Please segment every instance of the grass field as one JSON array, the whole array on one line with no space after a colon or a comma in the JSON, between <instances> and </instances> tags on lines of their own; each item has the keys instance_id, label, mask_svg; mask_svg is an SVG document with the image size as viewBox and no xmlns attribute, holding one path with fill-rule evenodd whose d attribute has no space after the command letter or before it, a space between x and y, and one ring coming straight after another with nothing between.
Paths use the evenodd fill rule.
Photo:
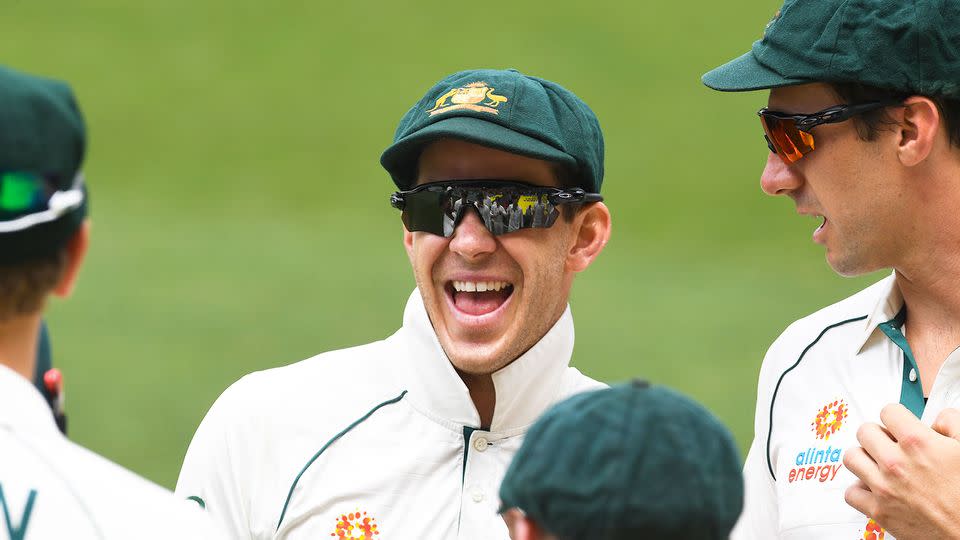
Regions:
<instances>
[{"instance_id":1,"label":"grass field","mask_svg":"<svg viewBox=\"0 0 960 540\"><path fill-rule=\"evenodd\" d=\"M56 361L65 371L73 439L170 488L191 436L209 406L222 390L246 372L290 363L319 352L381 338L397 328L413 279L401 245L399 216L386 204L393 185L377 163L400 117L438 78L467 67L511 67L560 82L583 97L599 116L607 141L605 195L614 217L613 239L595 266L579 277L571 300L578 330L574 364L592 376L611 382L639 376L676 387L704 402L730 426L744 451L751 438L756 376L765 348L789 322L860 288L879 276L846 280L831 274L810 235L817 224L795 214L790 200L773 200L760 193L758 178L766 153L755 111L765 103L765 93L725 95L706 90L698 81L702 72L747 50L780 4L756 0L685 3L600 1L488 3L248 1L158 2L7 0L0 63L72 82L85 112L91 137L86 169L92 192L93 248L74 298L52 305L50 320Z\"/></svg>"}]
</instances>

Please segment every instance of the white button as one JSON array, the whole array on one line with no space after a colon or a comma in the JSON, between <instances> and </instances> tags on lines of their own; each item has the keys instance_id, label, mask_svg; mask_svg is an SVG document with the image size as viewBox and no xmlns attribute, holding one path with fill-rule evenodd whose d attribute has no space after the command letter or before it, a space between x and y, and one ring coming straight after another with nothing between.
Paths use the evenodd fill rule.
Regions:
<instances>
[{"instance_id":1,"label":"white button","mask_svg":"<svg viewBox=\"0 0 960 540\"><path fill-rule=\"evenodd\" d=\"M915 369L911 367L908 377L911 383L912 382L916 382L917 380L917 374Z\"/></svg>"},{"instance_id":2,"label":"white button","mask_svg":"<svg viewBox=\"0 0 960 540\"><path fill-rule=\"evenodd\" d=\"M479 503L483 501L484 497L484 495L481 491L477 490L479 491L474 491L472 495L472 499L475 503Z\"/></svg>"},{"instance_id":3,"label":"white button","mask_svg":"<svg viewBox=\"0 0 960 540\"><path fill-rule=\"evenodd\" d=\"M477 451L482 452L486 450L489 445L489 441L483 437L477 437L474 442L474 447Z\"/></svg>"}]
</instances>

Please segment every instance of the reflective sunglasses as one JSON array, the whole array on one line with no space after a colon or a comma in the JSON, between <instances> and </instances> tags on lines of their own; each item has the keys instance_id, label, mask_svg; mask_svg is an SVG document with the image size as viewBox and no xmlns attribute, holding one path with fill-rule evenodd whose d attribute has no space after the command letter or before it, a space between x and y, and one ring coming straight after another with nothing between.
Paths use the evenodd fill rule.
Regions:
<instances>
[{"instance_id":1,"label":"reflective sunglasses","mask_svg":"<svg viewBox=\"0 0 960 540\"><path fill-rule=\"evenodd\" d=\"M422 185L412 190L395 192L390 198L391 205L402 211L401 219L408 231L421 231L449 238L467 209L474 208L489 231L496 236L530 228L547 228L553 225L560 213L559 206L565 204L598 202L604 200L599 193L588 193L579 188L563 189L535 186L522 183L497 180L470 180L441 182Z\"/></svg>"},{"instance_id":2,"label":"reflective sunglasses","mask_svg":"<svg viewBox=\"0 0 960 540\"><path fill-rule=\"evenodd\" d=\"M814 138L810 131L813 127L823 124L843 122L857 115L899 103L895 101L881 101L850 105L837 105L812 114L793 114L775 111L763 108L757 112L765 133L764 137L771 152L775 153L788 163L793 163L814 150L815 146Z\"/></svg>"},{"instance_id":3,"label":"reflective sunglasses","mask_svg":"<svg viewBox=\"0 0 960 540\"><path fill-rule=\"evenodd\" d=\"M19 171L0 171L0 233L18 232L37 225L53 221L82 205L84 198L82 173L78 173L75 177L72 186L66 190L57 190L54 178L38 174Z\"/></svg>"}]
</instances>

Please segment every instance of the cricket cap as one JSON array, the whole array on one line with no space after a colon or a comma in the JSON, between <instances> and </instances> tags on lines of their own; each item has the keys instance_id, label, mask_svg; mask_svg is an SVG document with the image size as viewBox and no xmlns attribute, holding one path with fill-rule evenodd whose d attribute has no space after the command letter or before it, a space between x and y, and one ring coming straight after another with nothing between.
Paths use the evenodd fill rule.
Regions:
<instances>
[{"instance_id":1,"label":"cricket cap","mask_svg":"<svg viewBox=\"0 0 960 540\"><path fill-rule=\"evenodd\" d=\"M501 512L517 507L551 534L570 540L615 540L641 538L652 540L726 540L741 511L743 500L743 484L738 450L729 432L708 410L683 395L661 386L651 386L644 381L638 381L576 395L552 407L531 427L507 471L500 488Z\"/></svg>"},{"instance_id":2,"label":"cricket cap","mask_svg":"<svg viewBox=\"0 0 960 540\"><path fill-rule=\"evenodd\" d=\"M393 144L383 152L380 161L400 189L409 189L415 181L419 156L425 145L443 138L453 138L521 155L564 165L574 172L579 186L588 191L599 193L604 173L604 141L597 118L585 102L568 90L553 82L523 74L515 70L476 69L454 73L435 84L402 118L395 133Z\"/></svg>"},{"instance_id":3,"label":"cricket cap","mask_svg":"<svg viewBox=\"0 0 960 540\"><path fill-rule=\"evenodd\" d=\"M815 82L850 82L923 95L960 99L960 2L953 0L787 0L767 25L762 38L754 43L749 52L703 75L702 80L707 87L722 91L748 91Z\"/></svg>"},{"instance_id":4,"label":"cricket cap","mask_svg":"<svg viewBox=\"0 0 960 540\"><path fill-rule=\"evenodd\" d=\"M72 90L66 83L23 73L0 65L0 264L15 262L52 253L63 246L80 225L87 212L86 190L79 175L85 151L85 126Z\"/></svg>"}]
</instances>

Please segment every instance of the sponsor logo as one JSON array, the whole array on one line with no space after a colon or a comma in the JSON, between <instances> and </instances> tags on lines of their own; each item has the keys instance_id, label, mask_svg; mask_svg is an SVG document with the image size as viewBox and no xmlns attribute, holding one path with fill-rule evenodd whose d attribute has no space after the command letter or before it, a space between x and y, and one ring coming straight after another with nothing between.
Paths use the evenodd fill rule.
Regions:
<instances>
[{"instance_id":1,"label":"sponsor logo","mask_svg":"<svg viewBox=\"0 0 960 540\"><path fill-rule=\"evenodd\" d=\"M463 109L494 114L499 114L497 108L500 104L508 101L507 97L493 93L495 89L482 81L477 81L462 87L451 89L436 100L434 107L426 111L430 116Z\"/></svg>"},{"instance_id":2,"label":"sponsor logo","mask_svg":"<svg viewBox=\"0 0 960 540\"><path fill-rule=\"evenodd\" d=\"M371 540L376 536L380 534L375 518L368 516L366 511L361 513L359 510L355 512L341 515L337 520L334 531L330 533L330 536L338 539L348 539Z\"/></svg>"},{"instance_id":3,"label":"sponsor logo","mask_svg":"<svg viewBox=\"0 0 960 540\"><path fill-rule=\"evenodd\" d=\"M876 523L873 519L869 519L864 531L863 540L884 540L885 536L885 530Z\"/></svg>"},{"instance_id":4,"label":"sponsor logo","mask_svg":"<svg viewBox=\"0 0 960 540\"><path fill-rule=\"evenodd\" d=\"M830 436L840 430L844 422L848 415L848 408L843 400L837 400L822 407L811 424L811 428L818 439L829 440Z\"/></svg>"},{"instance_id":5,"label":"sponsor logo","mask_svg":"<svg viewBox=\"0 0 960 540\"><path fill-rule=\"evenodd\" d=\"M802 450L796 455L795 463L796 467L790 469L787 478L788 483L817 480L822 483L834 480L842 466L843 448L831 446L824 447L815 445ZM848 414L848 408L843 399L839 399L825 405L818 411L810 425L816 439L821 440L829 440L830 436L837 433L843 426Z\"/></svg>"}]
</instances>

